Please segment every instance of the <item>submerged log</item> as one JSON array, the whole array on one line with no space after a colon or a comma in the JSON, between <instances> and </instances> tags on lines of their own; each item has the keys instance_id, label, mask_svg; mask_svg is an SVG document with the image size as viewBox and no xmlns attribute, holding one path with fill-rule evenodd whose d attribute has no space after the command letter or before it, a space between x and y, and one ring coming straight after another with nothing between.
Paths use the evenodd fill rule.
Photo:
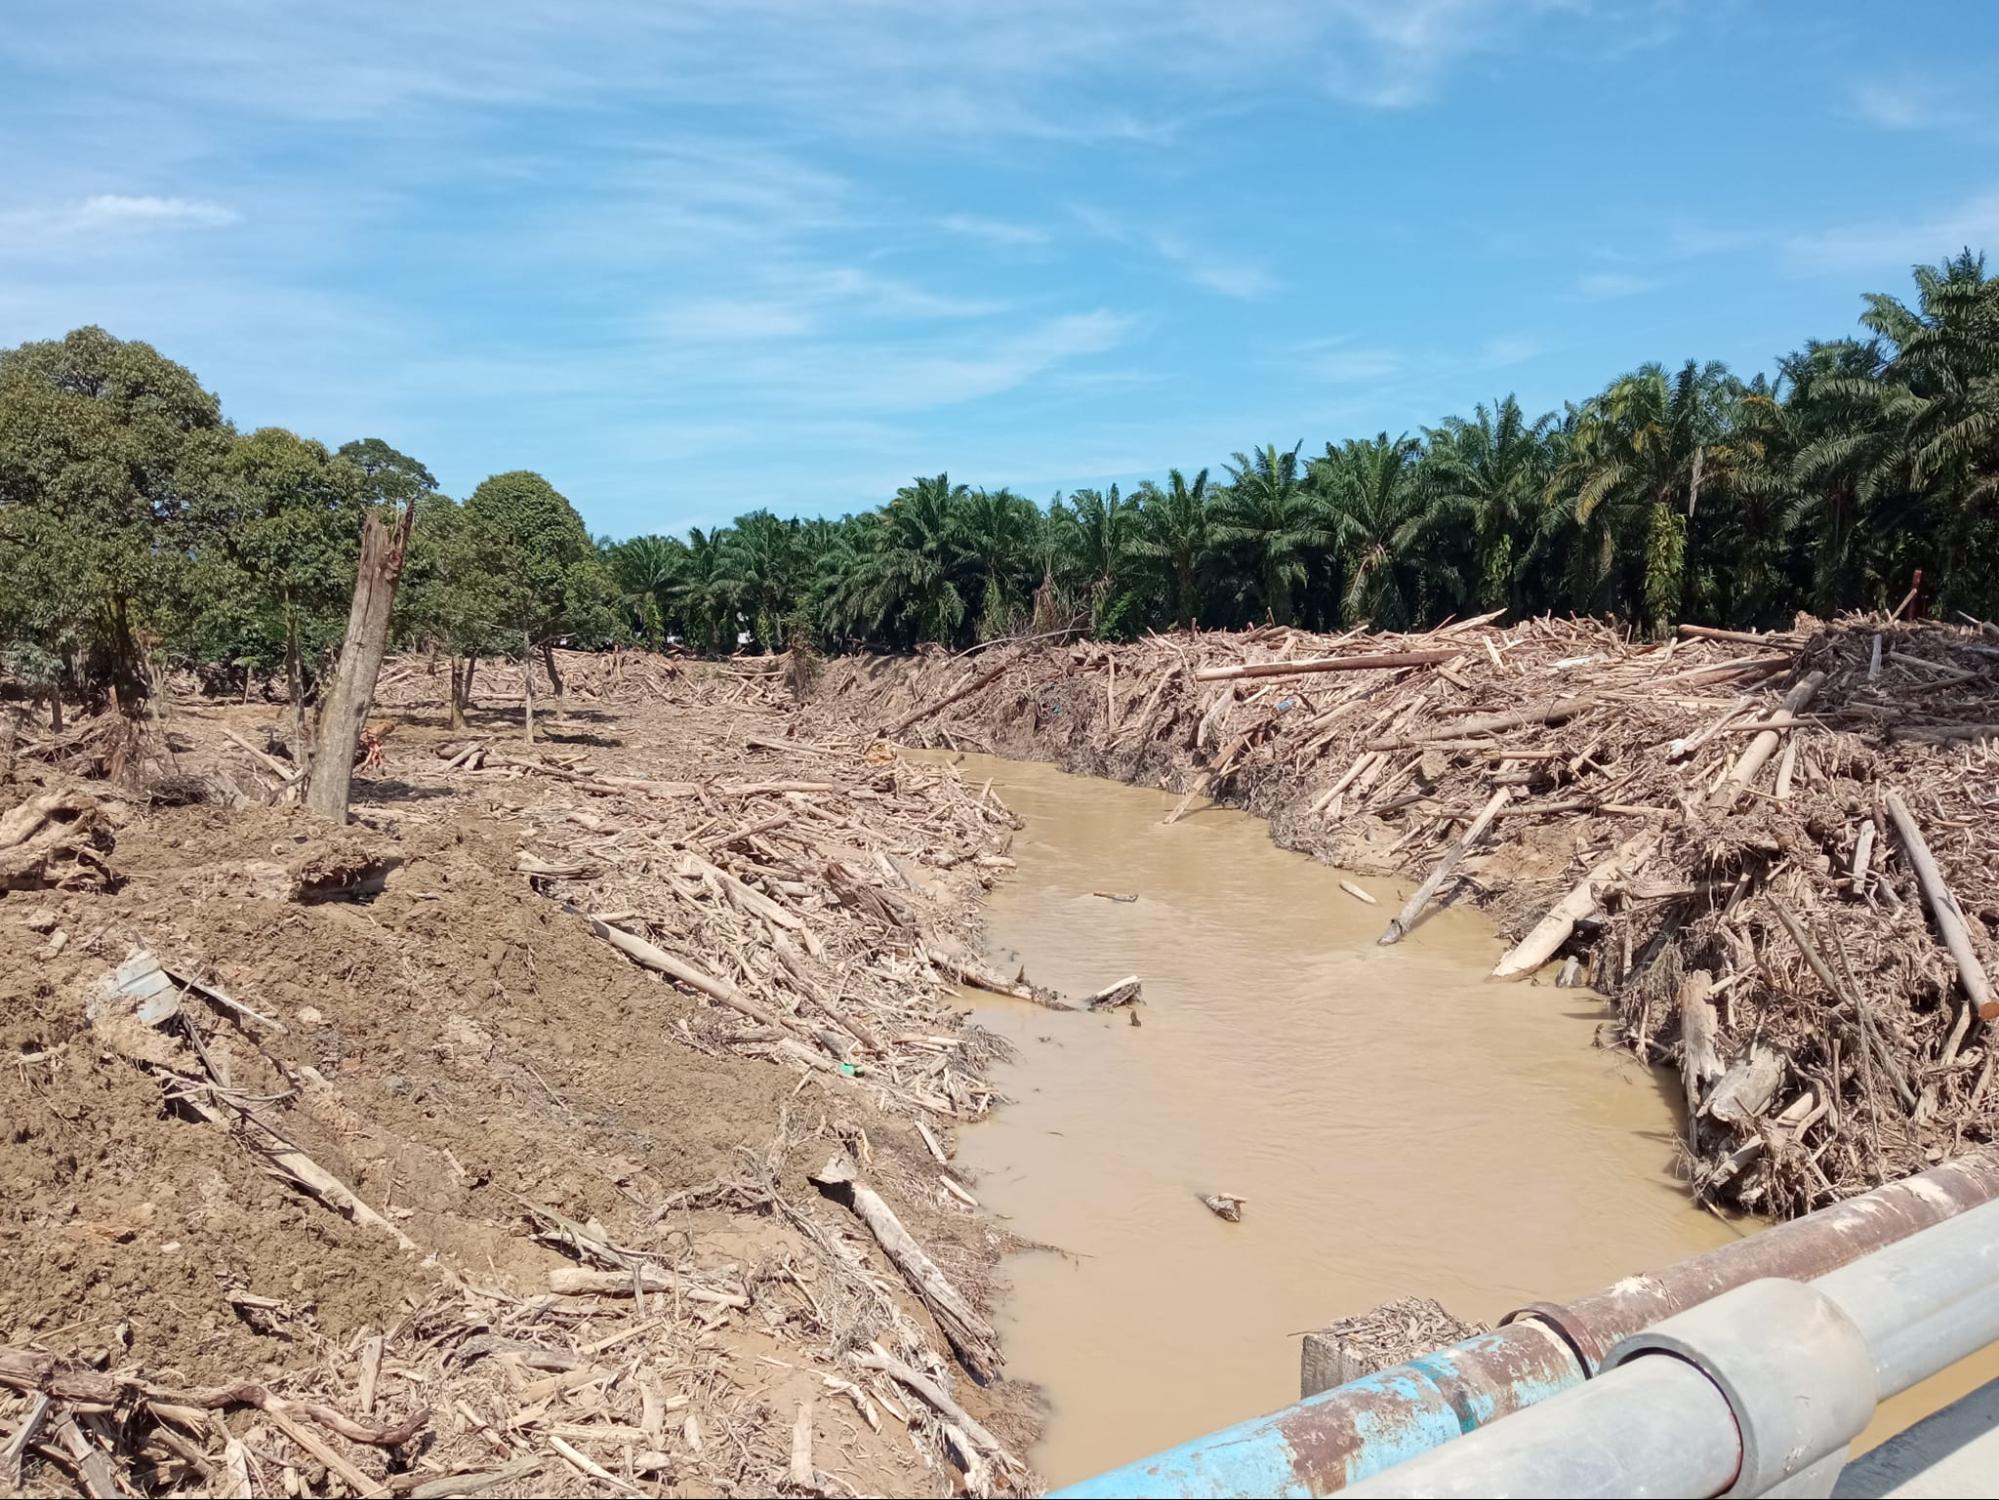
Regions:
<instances>
[{"instance_id":1,"label":"submerged log","mask_svg":"<svg viewBox=\"0 0 1999 1500\"><path fill-rule=\"evenodd\" d=\"M1424 909L1479 840L1513 794L1514 789L1509 786L1496 790L1460 839L1389 924L1377 941L1380 946L1393 945L1411 930Z\"/></svg>"}]
</instances>

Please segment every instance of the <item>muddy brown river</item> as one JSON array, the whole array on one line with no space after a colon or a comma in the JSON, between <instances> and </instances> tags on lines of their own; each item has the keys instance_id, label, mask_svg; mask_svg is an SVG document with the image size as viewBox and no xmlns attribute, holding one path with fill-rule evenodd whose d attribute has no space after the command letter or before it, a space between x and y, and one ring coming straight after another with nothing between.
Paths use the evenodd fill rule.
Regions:
<instances>
[{"instance_id":1,"label":"muddy brown river","mask_svg":"<svg viewBox=\"0 0 1999 1500\"><path fill-rule=\"evenodd\" d=\"M1340 889L1340 872L1274 846L1262 820L1208 807L1164 827L1176 797L997 758L953 757L968 781L986 779L1027 824L1012 848L1019 870L989 896L989 951L1067 993L1087 992L1131 972L1145 980L1140 1019L1067 1015L968 991L979 1021L1019 1049L997 1078L1014 1103L961 1135L960 1156L984 1205L1025 1239L1057 1248L1011 1257L1000 1319L1011 1375L1042 1386L1051 1407L1036 1466L1056 1486L1297 1399L1298 1332L1407 1294L1430 1295L1462 1318L1490 1321L1526 1301L1567 1298L1748 1232L1693 1208L1673 1178L1678 1080L1592 1045L1605 1003L1589 992L1484 980L1502 947L1492 926L1472 911L1435 910L1397 947L1374 942L1414 883L1349 876L1381 902L1370 907ZM1229 1191L1248 1200L1239 1224L1217 1219L1195 1195Z\"/></svg>"}]
</instances>

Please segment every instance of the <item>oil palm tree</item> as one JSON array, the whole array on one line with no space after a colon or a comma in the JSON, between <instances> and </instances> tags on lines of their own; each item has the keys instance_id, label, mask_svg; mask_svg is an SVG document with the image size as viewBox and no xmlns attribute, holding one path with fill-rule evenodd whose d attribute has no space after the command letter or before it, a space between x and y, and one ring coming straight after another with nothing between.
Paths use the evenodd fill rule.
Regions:
<instances>
[{"instance_id":1,"label":"oil palm tree","mask_svg":"<svg viewBox=\"0 0 1999 1500\"><path fill-rule=\"evenodd\" d=\"M1728 461L1726 419L1741 389L1720 362L1689 362L1672 375L1656 362L1639 367L1578 408L1565 462L1551 477L1549 496L1583 536L1573 555L1586 570L1578 575L1576 604L1586 609L1609 603L1628 603L1656 631L1679 614L1683 595L1687 520L1697 508L1702 486L1725 479ZM1634 566L1638 569L1637 587L1606 597Z\"/></svg>"},{"instance_id":2,"label":"oil palm tree","mask_svg":"<svg viewBox=\"0 0 1999 1500\"><path fill-rule=\"evenodd\" d=\"M901 641L950 642L966 617L966 601L958 584L959 558L956 545L956 512L970 493L966 485L952 485L947 474L919 478L903 488L878 514L878 522L867 530L855 570L848 581L847 595L856 615Z\"/></svg>"},{"instance_id":3,"label":"oil palm tree","mask_svg":"<svg viewBox=\"0 0 1999 1500\"><path fill-rule=\"evenodd\" d=\"M727 538L725 528L708 529L690 528L684 563L669 591L685 622L689 644L701 652L726 654L736 648L739 629L738 610L729 586L726 553Z\"/></svg>"},{"instance_id":4,"label":"oil palm tree","mask_svg":"<svg viewBox=\"0 0 1999 1500\"><path fill-rule=\"evenodd\" d=\"M1999 547L1999 372L1999 278L1986 275L1983 256L1967 250L1947 262L1915 269L1917 296L1913 307L1883 293L1868 296L1861 323L1888 345L1890 353L1880 381L1883 417L1899 426L1909 489L1925 501L1944 598L1988 607L1999 595L1999 582L1990 568L1972 568L1968 562Z\"/></svg>"},{"instance_id":5,"label":"oil palm tree","mask_svg":"<svg viewBox=\"0 0 1999 1500\"><path fill-rule=\"evenodd\" d=\"M1102 637L1130 634L1143 612L1143 602L1135 590L1135 544L1139 538L1136 501L1123 496L1115 483L1106 490L1081 489L1051 507L1049 522L1057 555L1059 580L1088 601L1092 632Z\"/></svg>"},{"instance_id":6,"label":"oil palm tree","mask_svg":"<svg viewBox=\"0 0 1999 1500\"><path fill-rule=\"evenodd\" d=\"M1422 478L1437 507L1461 523L1471 543L1477 576L1476 601L1480 609L1510 608L1517 615L1523 608L1524 540L1534 529L1550 470L1549 433L1556 420L1552 412L1530 422L1511 393L1489 407L1480 403L1470 419L1451 417L1429 432Z\"/></svg>"},{"instance_id":7,"label":"oil palm tree","mask_svg":"<svg viewBox=\"0 0 1999 1500\"><path fill-rule=\"evenodd\" d=\"M1042 523L1040 512L1032 502L1007 489L972 491L956 508L955 544L961 561L975 574L982 598L976 624L980 639L993 640L1008 633L1015 610L1022 607L1038 576Z\"/></svg>"},{"instance_id":8,"label":"oil palm tree","mask_svg":"<svg viewBox=\"0 0 1999 1500\"><path fill-rule=\"evenodd\" d=\"M1313 461L1309 474L1314 487L1324 497L1330 534L1343 562L1345 584L1340 604L1348 622L1368 621L1377 629L1400 630L1414 622L1430 599L1456 592L1457 576L1444 565L1435 529L1441 515L1416 481L1421 444L1406 435L1392 439L1383 432L1371 440L1350 440Z\"/></svg>"},{"instance_id":9,"label":"oil palm tree","mask_svg":"<svg viewBox=\"0 0 1999 1500\"><path fill-rule=\"evenodd\" d=\"M1261 606L1280 625L1292 621L1294 592L1308 581L1310 560L1332 541L1318 497L1303 481L1298 460L1300 444L1285 452L1269 444L1250 455L1235 452L1229 467L1229 481L1216 506L1214 536L1235 549L1243 570L1236 583L1244 600Z\"/></svg>"},{"instance_id":10,"label":"oil palm tree","mask_svg":"<svg viewBox=\"0 0 1999 1500\"><path fill-rule=\"evenodd\" d=\"M635 634L663 647L676 611L673 592L685 566L688 547L677 538L657 535L643 535L610 545L605 552Z\"/></svg>"},{"instance_id":11,"label":"oil palm tree","mask_svg":"<svg viewBox=\"0 0 1999 1500\"><path fill-rule=\"evenodd\" d=\"M1151 561L1166 581L1175 617L1183 630L1193 631L1199 600L1201 575L1208 566L1216 545L1216 518L1208 493L1208 469L1199 470L1190 485L1179 468L1170 470L1165 488L1147 480L1135 492L1139 525L1132 549L1137 556Z\"/></svg>"},{"instance_id":12,"label":"oil palm tree","mask_svg":"<svg viewBox=\"0 0 1999 1500\"><path fill-rule=\"evenodd\" d=\"M739 517L727 534L721 550L722 584L742 613L757 644L767 653L783 647L784 621L798 592L800 570L797 537L799 522L782 520L766 508Z\"/></svg>"}]
</instances>

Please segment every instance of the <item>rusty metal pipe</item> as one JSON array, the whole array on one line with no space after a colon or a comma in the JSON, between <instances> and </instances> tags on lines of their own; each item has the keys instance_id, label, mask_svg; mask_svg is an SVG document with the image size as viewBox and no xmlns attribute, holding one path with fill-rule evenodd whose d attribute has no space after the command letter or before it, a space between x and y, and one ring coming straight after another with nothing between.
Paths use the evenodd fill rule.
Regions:
<instances>
[{"instance_id":1,"label":"rusty metal pipe","mask_svg":"<svg viewBox=\"0 0 1999 1500\"><path fill-rule=\"evenodd\" d=\"M1739 1286L1764 1278L1811 1280L1923 1229L1999 1198L1999 1153L1980 1152L1563 1305L1537 1304L1512 1313L1499 1329L1337 1388L1269 1416L1245 1422L1054 1493L1060 1496L1317 1496L1331 1493L1579 1384L1596 1373L1609 1349L1627 1336Z\"/></svg>"},{"instance_id":2,"label":"rusty metal pipe","mask_svg":"<svg viewBox=\"0 0 1999 1500\"><path fill-rule=\"evenodd\" d=\"M1536 1304L1508 1315L1506 1326L1530 1318L1556 1330L1594 1376L1608 1350L1623 1338L1723 1292L1761 1278L1812 1280L1920 1231L1999 1197L1999 1153L1980 1151L1650 1273L1626 1279L1606 1289L1562 1305Z\"/></svg>"}]
</instances>

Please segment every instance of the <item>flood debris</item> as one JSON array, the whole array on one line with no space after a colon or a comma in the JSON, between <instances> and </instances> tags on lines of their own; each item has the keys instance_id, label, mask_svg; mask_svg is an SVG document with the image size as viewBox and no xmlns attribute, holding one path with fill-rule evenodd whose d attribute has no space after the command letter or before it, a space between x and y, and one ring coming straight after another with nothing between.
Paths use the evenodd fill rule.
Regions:
<instances>
[{"instance_id":1,"label":"flood debris","mask_svg":"<svg viewBox=\"0 0 1999 1500\"><path fill-rule=\"evenodd\" d=\"M1424 880L1381 939L1393 943L1439 905L1465 899L1490 908L1512 945L1495 970L1500 977L1593 986L1613 998L1609 1040L1651 1063L1678 1068L1683 1056L1681 978L1698 969L1712 976L1714 1073L1702 1058L1686 1174L1697 1197L1783 1217L1835 1200L1999 1135L1991 1026L1999 909L1999 649L1981 627L1860 615L1762 634L1690 628L1651 642L1590 619L1467 620L1421 634L1328 636L1290 627L1153 635L1132 644L1064 643L1006 647L1010 671L927 657L892 666L830 661L804 721L822 739L855 722L896 724L902 702L925 709L899 730L906 742L1037 758L1177 794L1171 824L1203 797L1267 816L1278 841L1354 871ZM1729 1069L1777 1058L1778 1087L1760 1110L1703 1108ZM1804 946L1776 913L1792 912Z\"/></svg>"},{"instance_id":2,"label":"flood debris","mask_svg":"<svg viewBox=\"0 0 1999 1500\"><path fill-rule=\"evenodd\" d=\"M0 899L0 971L0 1109L18 1128L0 1147L17 1194L0 1220L0 1487L32 1493L378 1495L675 1493L1028 1493L1032 1402L1005 1381L986 1306L1005 1235L937 1165L955 1128L998 1102L988 1070L1005 1045L966 1022L951 952L982 968L978 899L1011 865L1012 815L949 768L901 762L852 736L798 740L788 675L751 666L559 655L568 692L539 704L537 744L519 738L519 667L485 667L466 730L448 728L443 674L392 661L376 703L397 725L356 768L352 824L339 830L286 800L287 761L261 747L282 710L176 695L173 754L190 785L235 778L242 796L162 804L129 821L80 759L18 755L0 798L6 828L87 825L102 866L59 861ZM832 1147L854 1152L855 1183L829 1198L807 1179ZM270 1396L196 1406L250 1369Z\"/></svg>"},{"instance_id":3,"label":"flood debris","mask_svg":"<svg viewBox=\"0 0 1999 1500\"><path fill-rule=\"evenodd\" d=\"M1092 1011L1102 1011L1122 1007L1136 1006L1142 1002L1142 981L1137 974L1125 976L1100 989L1082 997L1077 1003L1081 1008Z\"/></svg>"},{"instance_id":4,"label":"flood debris","mask_svg":"<svg viewBox=\"0 0 1999 1500\"><path fill-rule=\"evenodd\" d=\"M1411 1296L1384 1303L1362 1314L1337 1320L1302 1335L1300 1397L1307 1398L1489 1331L1485 1325L1458 1319L1433 1299Z\"/></svg>"},{"instance_id":5,"label":"flood debris","mask_svg":"<svg viewBox=\"0 0 1999 1500\"><path fill-rule=\"evenodd\" d=\"M1230 1223L1240 1222L1243 1209L1248 1200L1240 1195L1229 1193L1206 1193L1196 1195L1200 1202L1217 1216Z\"/></svg>"}]
</instances>

